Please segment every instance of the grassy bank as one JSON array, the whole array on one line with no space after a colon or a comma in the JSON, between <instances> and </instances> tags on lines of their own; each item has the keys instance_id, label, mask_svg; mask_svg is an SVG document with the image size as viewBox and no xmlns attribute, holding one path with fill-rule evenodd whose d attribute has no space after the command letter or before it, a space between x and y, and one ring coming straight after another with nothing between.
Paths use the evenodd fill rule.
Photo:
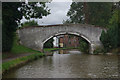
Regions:
<instances>
[{"instance_id":1,"label":"grassy bank","mask_svg":"<svg viewBox=\"0 0 120 80\"><path fill-rule=\"evenodd\" d=\"M21 54L25 53L23 54L30 53L42 53L39 51L33 50L24 46L19 44L17 35L14 39L13 46L10 52L7 52L7 54L3 52L2 57L3 59L9 57L9 55L15 55Z\"/></svg>"},{"instance_id":2,"label":"grassy bank","mask_svg":"<svg viewBox=\"0 0 120 80\"><path fill-rule=\"evenodd\" d=\"M7 62L2 63L2 72L3 74L13 68L17 67L22 64L24 64L28 62L39 58L40 57L44 56L44 53L42 53L38 51L33 50L25 47L21 45L17 45L13 46L13 48L12 52L15 52L12 54L18 54L28 52L26 53L30 52L34 53L34 54L27 56L18 58ZM50 52L51 51L65 49L76 49L78 48L74 48L70 47L71 48L45 48L44 51ZM16 47L15 48L15 46L16 46ZM16 51L17 50L19 51ZM22 50L22 51L21 52L21 50Z\"/></svg>"},{"instance_id":3,"label":"grassy bank","mask_svg":"<svg viewBox=\"0 0 120 80\"><path fill-rule=\"evenodd\" d=\"M27 56L19 58L6 62L2 63L2 71L3 73L9 70L14 67L16 67L21 64L23 63L27 63L26 62L34 60L39 58L40 57L44 56L44 54L42 53L37 53Z\"/></svg>"},{"instance_id":4,"label":"grassy bank","mask_svg":"<svg viewBox=\"0 0 120 80\"><path fill-rule=\"evenodd\" d=\"M120 52L120 47L116 48L113 49L109 51L112 53L117 54L119 54Z\"/></svg>"},{"instance_id":5,"label":"grassy bank","mask_svg":"<svg viewBox=\"0 0 120 80\"><path fill-rule=\"evenodd\" d=\"M33 50L22 45L20 45L18 41L19 41L17 35L14 39L13 48L12 46L11 53L14 54L27 53L37 53L41 51L39 51Z\"/></svg>"},{"instance_id":6,"label":"grassy bank","mask_svg":"<svg viewBox=\"0 0 120 80\"><path fill-rule=\"evenodd\" d=\"M11 52L6 53L8 54L10 54L8 55L7 55L3 53L2 55L3 59L9 57L9 55L11 55L10 56L21 54L33 53L31 55L18 58L17 58L13 60L13 59L6 62L2 63L2 73L7 71L14 67L16 67L20 65L29 61L31 61L43 56L44 56L44 53L42 53L39 51L33 50L24 46L19 44L18 41L17 35L14 39L13 48L12 46Z\"/></svg>"},{"instance_id":7,"label":"grassy bank","mask_svg":"<svg viewBox=\"0 0 120 80\"><path fill-rule=\"evenodd\" d=\"M76 47L70 47L66 48L44 48L45 53L46 52L50 52L53 51L58 50L71 49L79 49L79 47L75 48Z\"/></svg>"}]
</instances>

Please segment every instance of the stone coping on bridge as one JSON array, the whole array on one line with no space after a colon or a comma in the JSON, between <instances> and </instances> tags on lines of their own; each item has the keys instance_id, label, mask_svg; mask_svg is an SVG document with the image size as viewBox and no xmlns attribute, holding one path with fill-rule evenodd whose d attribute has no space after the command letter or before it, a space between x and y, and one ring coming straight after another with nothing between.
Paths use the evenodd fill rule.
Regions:
<instances>
[{"instance_id":1,"label":"stone coping on bridge","mask_svg":"<svg viewBox=\"0 0 120 80\"><path fill-rule=\"evenodd\" d=\"M51 25L44 25L32 26L19 27L19 29L21 29L33 27L49 27L62 26L75 26L76 25L85 26L98 27L102 29L106 29L108 28L104 28L99 26L88 24L53 24Z\"/></svg>"}]
</instances>

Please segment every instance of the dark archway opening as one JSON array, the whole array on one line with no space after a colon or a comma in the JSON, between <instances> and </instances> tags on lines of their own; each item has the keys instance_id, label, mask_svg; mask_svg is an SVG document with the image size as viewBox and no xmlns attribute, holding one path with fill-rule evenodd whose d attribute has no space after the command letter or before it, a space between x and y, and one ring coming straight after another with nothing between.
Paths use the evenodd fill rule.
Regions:
<instances>
[{"instance_id":1,"label":"dark archway opening","mask_svg":"<svg viewBox=\"0 0 120 80\"><path fill-rule=\"evenodd\" d=\"M53 48L53 40L54 42L53 38L54 37L51 38L47 41L45 42L43 48Z\"/></svg>"},{"instance_id":2,"label":"dark archway opening","mask_svg":"<svg viewBox=\"0 0 120 80\"><path fill-rule=\"evenodd\" d=\"M73 34L62 34L58 35L49 39L49 40L45 42L43 48L67 48L65 49L70 48L76 48L80 50L80 51L85 53L89 53L89 42L87 40L80 36ZM55 40L56 38L56 42Z\"/></svg>"}]
</instances>

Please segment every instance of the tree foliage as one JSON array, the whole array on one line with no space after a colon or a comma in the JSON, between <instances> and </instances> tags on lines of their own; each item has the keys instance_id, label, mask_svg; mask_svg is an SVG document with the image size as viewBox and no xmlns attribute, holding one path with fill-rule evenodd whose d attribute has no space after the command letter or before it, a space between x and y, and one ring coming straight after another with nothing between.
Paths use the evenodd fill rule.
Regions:
<instances>
[{"instance_id":1,"label":"tree foliage","mask_svg":"<svg viewBox=\"0 0 120 80\"><path fill-rule=\"evenodd\" d=\"M110 51L108 50L115 48L120 47L120 36L119 38L120 32L120 26L119 28L120 22L120 14L119 16L120 12L120 3L116 3L108 2L105 3L101 2L88 2L90 3L86 2L82 3L83 2L73 2L71 5L71 7L67 14L68 17L69 15L69 19L63 22L66 23L83 23L95 25L103 27L106 27L107 29L106 33L104 30L102 33L100 39L102 42L106 51Z\"/></svg>"},{"instance_id":2,"label":"tree foliage","mask_svg":"<svg viewBox=\"0 0 120 80\"><path fill-rule=\"evenodd\" d=\"M2 51L10 51L13 43L13 40L14 34L18 26L18 24L22 18L23 16L27 19L34 18L42 18L42 16L47 16L49 14L49 10L47 8L45 4L45 2L35 3L37 2L32 3L34 2L26 4L22 2L3 2L2 5L2 21L3 25L1 26L3 26L2 31Z\"/></svg>"},{"instance_id":3,"label":"tree foliage","mask_svg":"<svg viewBox=\"0 0 120 80\"><path fill-rule=\"evenodd\" d=\"M71 7L67 14L67 16L68 16L71 18L67 20L67 22L76 23L84 23L96 25L105 27L108 23L110 16L111 18L111 12L112 14L111 10L112 10L113 3L110 3L106 2L108 3L98 2L73 2L71 5Z\"/></svg>"},{"instance_id":4,"label":"tree foliage","mask_svg":"<svg viewBox=\"0 0 120 80\"><path fill-rule=\"evenodd\" d=\"M22 24L22 27L33 26L38 26L38 23L34 20L30 21L27 21Z\"/></svg>"},{"instance_id":5,"label":"tree foliage","mask_svg":"<svg viewBox=\"0 0 120 80\"><path fill-rule=\"evenodd\" d=\"M80 51L87 53L89 52L89 44L86 40L81 37L80 36L79 41L80 47L79 45Z\"/></svg>"},{"instance_id":6,"label":"tree foliage","mask_svg":"<svg viewBox=\"0 0 120 80\"><path fill-rule=\"evenodd\" d=\"M18 6L21 6L21 4L17 3L16 4L12 3L2 3L2 25L3 23L2 28L2 51L10 51L13 43L14 32L16 31L17 26L17 22L15 21L17 21L22 18L22 17L18 10L17 11Z\"/></svg>"},{"instance_id":7,"label":"tree foliage","mask_svg":"<svg viewBox=\"0 0 120 80\"><path fill-rule=\"evenodd\" d=\"M109 21L108 29L107 32L105 32L103 31L101 35L100 40L101 40L103 44L105 49L108 51L111 49L115 48L120 47L120 41L119 43L120 39L120 36L119 38L120 34L120 25L119 27L120 23L119 18L120 18L119 14L120 12L119 8L116 8L113 12L113 14L110 20Z\"/></svg>"}]
</instances>

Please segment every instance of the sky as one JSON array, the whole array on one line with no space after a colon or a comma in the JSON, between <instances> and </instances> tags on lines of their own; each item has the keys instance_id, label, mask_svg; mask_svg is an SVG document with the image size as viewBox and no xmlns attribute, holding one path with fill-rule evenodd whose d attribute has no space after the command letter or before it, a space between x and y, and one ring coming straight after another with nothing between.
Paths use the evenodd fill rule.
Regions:
<instances>
[{"instance_id":1,"label":"sky","mask_svg":"<svg viewBox=\"0 0 120 80\"><path fill-rule=\"evenodd\" d=\"M72 0L70 1L71 0L67 1L64 0L64 2L57 0L59 1L54 0L50 3L47 3L47 5L50 10L51 15L50 13L48 16L44 17L41 19L35 19L38 23L40 25L49 25L58 24L62 24L63 20L64 20L68 19L67 14L67 13L70 8L70 6L72 2ZM24 17L21 21L22 23L26 21Z\"/></svg>"}]
</instances>

